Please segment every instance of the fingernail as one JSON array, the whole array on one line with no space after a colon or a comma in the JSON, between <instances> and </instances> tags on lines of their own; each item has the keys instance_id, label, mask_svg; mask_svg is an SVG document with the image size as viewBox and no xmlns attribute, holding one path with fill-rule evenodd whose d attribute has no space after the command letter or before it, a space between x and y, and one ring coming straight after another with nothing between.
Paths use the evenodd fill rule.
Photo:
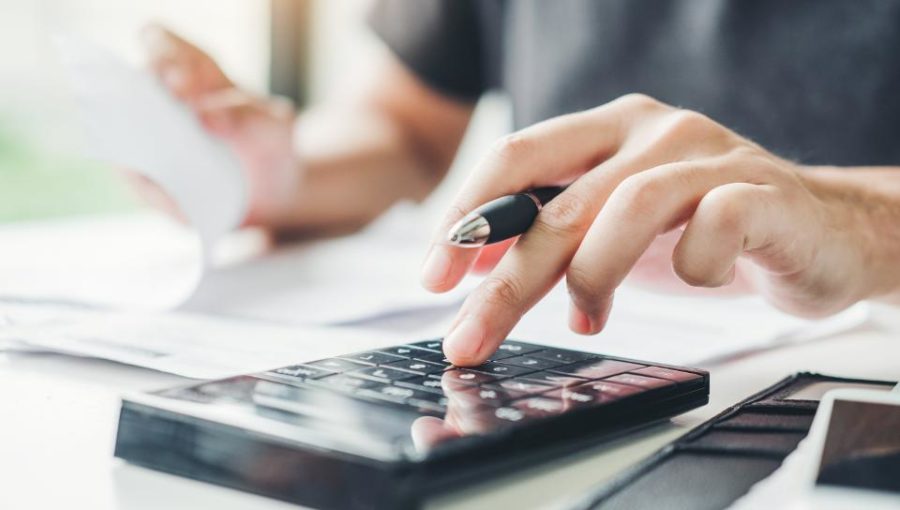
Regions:
<instances>
[{"instance_id":1,"label":"fingernail","mask_svg":"<svg viewBox=\"0 0 900 510\"><path fill-rule=\"evenodd\" d=\"M590 317L577 306L574 301L570 301L569 308L569 326L572 331L581 334L590 334L593 330Z\"/></svg>"},{"instance_id":2,"label":"fingernail","mask_svg":"<svg viewBox=\"0 0 900 510\"><path fill-rule=\"evenodd\" d=\"M484 331L480 324L472 316L467 316L452 329L445 338L443 344L444 354L454 362L460 362L473 361L477 358L482 346L484 339Z\"/></svg>"},{"instance_id":3,"label":"fingernail","mask_svg":"<svg viewBox=\"0 0 900 510\"><path fill-rule=\"evenodd\" d=\"M445 250L432 248L432 249L427 257L422 269L422 282L425 287L431 289L437 288L445 284L448 280L452 262Z\"/></svg>"}]
</instances>

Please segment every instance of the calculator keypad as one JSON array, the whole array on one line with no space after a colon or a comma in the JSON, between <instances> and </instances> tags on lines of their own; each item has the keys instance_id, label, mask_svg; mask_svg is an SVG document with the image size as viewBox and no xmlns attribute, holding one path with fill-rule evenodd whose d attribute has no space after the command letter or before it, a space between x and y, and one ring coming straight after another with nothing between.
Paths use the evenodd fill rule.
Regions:
<instances>
[{"instance_id":1,"label":"calculator keypad","mask_svg":"<svg viewBox=\"0 0 900 510\"><path fill-rule=\"evenodd\" d=\"M688 371L607 358L594 354L546 347L514 341L504 342L489 361L477 367L453 367L441 352L442 340L435 339L341 356L277 369L270 373L273 378L290 384L337 392L364 400L404 406L422 414L439 415L454 412L473 413L479 422L497 425L510 424L556 415L573 410L607 404L653 390L658 390L698 379L701 375Z\"/></svg>"},{"instance_id":2,"label":"calculator keypad","mask_svg":"<svg viewBox=\"0 0 900 510\"><path fill-rule=\"evenodd\" d=\"M407 359L389 363L387 366L393 368L401 369L420 374L429 374L442 372L446 367L444 364L436 363L415 359Z\"/></svg>"}]
</instances>

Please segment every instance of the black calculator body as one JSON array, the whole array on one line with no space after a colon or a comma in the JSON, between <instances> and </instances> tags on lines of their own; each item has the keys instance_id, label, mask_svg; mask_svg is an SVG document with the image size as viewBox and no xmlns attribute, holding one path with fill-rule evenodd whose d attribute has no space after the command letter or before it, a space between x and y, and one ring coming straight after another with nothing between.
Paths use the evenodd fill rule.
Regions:
<instances>
[{"instance_id":1,"label":"black calculator body","mask_svg":"<svg viewBox=\"0 0 900 510\"><path fill-rule=\"evenodd\" d=\"M708 402L709 378L706 372L507 340L487 364L471 368L455 368L444 358L439 339L325 359L266 372L127 397L122 402L115 454L133 464L316 508L335 509L403 509L420 507L426 498L593 445L703 405Z\"/></svg>"}]
</instances>

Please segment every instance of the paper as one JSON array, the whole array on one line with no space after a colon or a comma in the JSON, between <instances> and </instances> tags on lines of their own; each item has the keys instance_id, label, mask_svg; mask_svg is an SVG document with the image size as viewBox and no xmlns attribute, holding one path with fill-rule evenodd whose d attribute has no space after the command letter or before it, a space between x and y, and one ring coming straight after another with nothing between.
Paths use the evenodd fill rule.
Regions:
<instances>
[{"instance_id":1,"label":"paper","mask_svg":"<svg viewBox=\"0 0 900 510\"><path fill-rule=\"evenodd\" d=\"M213 318L187 313L121 313L72 307L21 303L0 303L0 313L12 323L0 330L0 343L8 342L20 349L39 350L105 359L197 379L215 379L256 372L354 351L371 349L399 343L392 335L351 328L289 328L231 319Z\"/></svg>"},{"instance_id":2,"label":"paper","mask_svg":"<svg viewBox=\"0 0 900 510\"><path fill-rule=\"evenodd\" d=\"M240 224L245 215L249 195L243 172L236 157L225 143L206 132L193 112L169 93L149 71L134 69L109 52L82 39L74 37L58 37L56 43L69 76L76 99L81 109L89 141L88 149L92 157L142 173L156 183L173 198L206 245L210 244Z\"/></svg>"},{"instance_id":3,"label":"paper","mask_svg":"<svg viewBox=\"0 0 900 510\"><path fill-rule=\"evenodd\" d=\"M433 294L423 289L419 281L419 268L428 246L429 225L425 224L417 206L401 203L362 232L348 237L283 248L246 262L216 269L206 276L193 296L181 309L192 311L219 314L294 324L334 324L363 321L384 315L403 312L412 313L444 308L448 310L460 304L477 279L466 279L456 290L443 294Z\"/></svg>"},{"instance_id":4,"label":"paper","mask_svg":"<svg viewBox=\"0 0 900 510\"><path fill-rule=\"evenodd\" d=\"M599 335L587 337L573 333L567 328L568 295L562 283L521 320L512 333L511 337L559 346L652 361L676 364L706 364L748 352L811 339L856 327L866 322L869 316L867 305L861 304L827 319L812 321L797 318L778 311L757 296L726 298L676 296L649 292L626 284L617 290L608 325Z\"/></svg>"},{"instance_id":5,"label":"paper","mask_svg":"<svg viewBox=\"0 0 900 510\"><path fill-rule=\"evenodd\" d=\"M158 310L182 310L271 321L294 325L320 325L357 322L387 314L456 307L474 283L471 279L454 292L437 296L422 289L418 281L418 269L427 241L425 228L414 206L404 205L393 210L359 234L340 239L319 241L265 251L265 244L238 232L217 253L219 259L232 259L228 264L205 266L201 263L199 240L184 228L160 213L148 212L112 217L88 217L66 220L0 225L0 297L87 304L124 310L145 309L153 302ZM248 253L233 255L228 248Z\"/></svg>"},{"instance_id":6,"label":"paper","mask_svg":"<svg viewBox=\"0 0 900 510\"><path fill-rule=\"evenodd\" d=\"M186 229L161 214L138 213L115 216L83 217L69 219L0 224L0 296L38 300L113 306L124 308L164 309L182 302L191 295L203 274L202 249L199 239Z\"/></svg>"}]
</instances>

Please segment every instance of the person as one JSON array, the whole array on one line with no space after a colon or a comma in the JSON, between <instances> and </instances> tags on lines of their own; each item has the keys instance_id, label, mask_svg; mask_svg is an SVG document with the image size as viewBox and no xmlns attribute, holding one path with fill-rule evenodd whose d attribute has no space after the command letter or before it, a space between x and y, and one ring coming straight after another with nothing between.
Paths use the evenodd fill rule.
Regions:
<instances>
[{"instance_id":1,"label":"person","mask_svg":"<svg viewBox=\"0 0 900 510\"><path fill-rule=\"evenodd\" d=\"M172 93L190 105L210 131L226 140L240 156L252 184L252 204L246 223L284 231L319 234L352 231L367 223L400 198L421 200L441 181L455 155L478 98L488 90L501 89L512 98L516 131L498 141L472 172L439 226L423 269L423 285L436 293L450 290L474 267L490 272L463 305L444 342L445 353L456 365L475 365L487 359L525 312L564 277L571 297L570 328L585 335L600 332L609 316L615 290L627 275L668 287L683 285L732 292L756 291L781 310L807 317L830 315L864 299L897 301L900 290L900 188L900 71L895 62L900 42L900 2L782 1L557 0L553 2L484 0L380 0L371 12L371 25L389 49L374 62L364 79L298 116L274 99L254 97L239 89L203 51L158 26L146 32L153 68ZM450 226L472 209L492 199L534 187L566 184L569 188L544 207L532 228L515 242L479 250L454 248L442 242Z\"/></svg>"}]
</instances>

